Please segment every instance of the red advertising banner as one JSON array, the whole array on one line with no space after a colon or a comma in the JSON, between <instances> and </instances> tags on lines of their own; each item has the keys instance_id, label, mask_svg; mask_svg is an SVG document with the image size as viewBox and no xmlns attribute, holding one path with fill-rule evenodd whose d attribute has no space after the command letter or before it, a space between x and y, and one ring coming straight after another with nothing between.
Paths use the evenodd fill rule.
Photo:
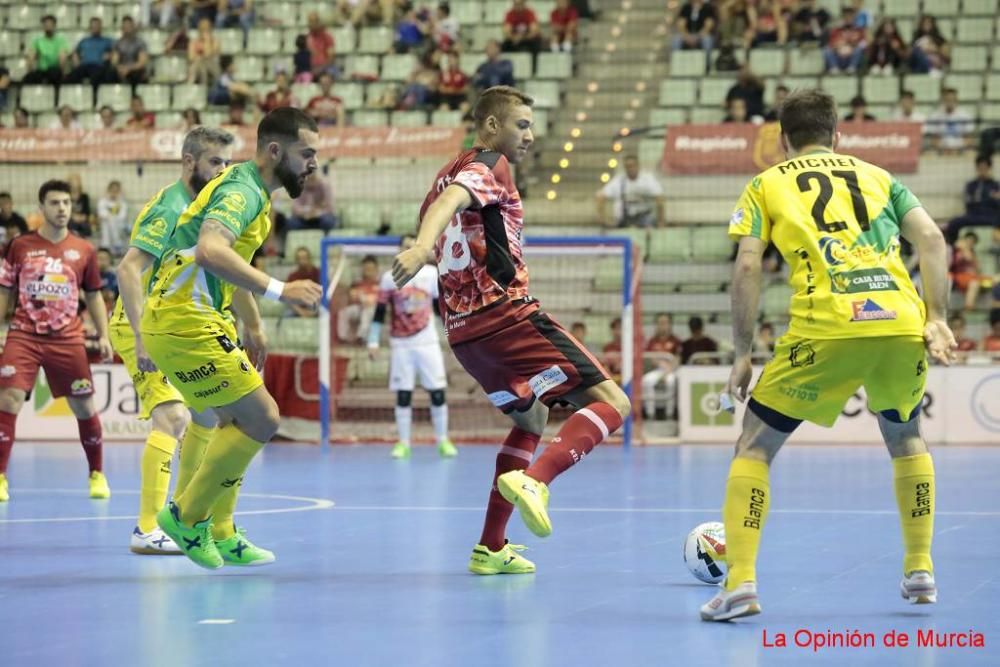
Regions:
<instances>
[{"instance_id":1,"label":"red advertising banner","mask_svg":"<svg viewBox=\"0 0 1000 667\"><path fill-rule=\"evenodd\" d=\"M785 159L780 143L780 127L776 122L760 125L742 124L682 125L668 127L662 166L665 172L675 174L724 174L757 173ZM841 136L837 151L870 162L890 171L900 173L911 173L917 170L922 139L920 123L900 122L866 122L862 123L843 123L838 126Z\"/></svg>"},{"instance_id":2,"label":"red advertising banner","mask_svg":"<svg viewBox=\"0 0 1000 667\"><path fill-rule=\"evenodd\" d=\"M0 134L0 162L41 163L52 162L141 161L179 161L184 134L181 130L130 130L116 131L1 129ZM319 150L320 158L351 157L420 157L451 154L460 150L465 134L461 128L422 127L410 128L380 127L322 129ZM236 136L234 160L246 160L253 156L256 139L256 128L227 128Z\"/></svg>"}]
</instances>

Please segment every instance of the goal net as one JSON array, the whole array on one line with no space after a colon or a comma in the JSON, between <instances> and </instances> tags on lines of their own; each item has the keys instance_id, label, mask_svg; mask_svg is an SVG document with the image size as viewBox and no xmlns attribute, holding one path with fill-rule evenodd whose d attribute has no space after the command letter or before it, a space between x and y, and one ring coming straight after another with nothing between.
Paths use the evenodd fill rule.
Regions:
<instances>
[{"instance_id":1,"label":"goal net","mask_svg":"<svg viewBox=\"0 0 1000 667\"><path fill-rule=\"evenodd\" d=\"M395 395L388 389L389 353L386 340L372 359L364 342L374 309L369 280L367 289L362 275L365 258L371 274L371 258L378 263L376 282L391 265L392 258L398 251L398 237L356 238L333 236L322 239L321 266L324 292L319 325L319 360L321 443L387 442L395 439L394 413ZM540 301L541 307L567 329L577 328L590 351L605 363L630 395L640 359L642 308L636 297L641 264L629 238L601 237L534 237L525 240L525 256L529 270L531 295ZM436 318L448 377L449 432L455 442L499 442L510 431L510 420L493 406L473 378L468 375L450 352L438 318ZM413 394L413 441L431 441L433 437L429 416L429 396L418 385ZM630 443L633 425L630 418L614 439L626 445ZM569 416L569 410L554 408L550 425Z\"/></svg>"}]
</instances>

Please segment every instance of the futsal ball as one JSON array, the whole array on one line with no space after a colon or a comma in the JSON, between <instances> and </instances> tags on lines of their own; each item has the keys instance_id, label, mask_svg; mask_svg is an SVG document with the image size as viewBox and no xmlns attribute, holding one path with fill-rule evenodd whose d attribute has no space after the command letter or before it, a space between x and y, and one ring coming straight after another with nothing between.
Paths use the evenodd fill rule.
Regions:
<instances>
[{"instance_id":1,"label":"futsal ball","mask_svg":"<svg viewBox=\"0 0 1000 667\"><path fill-rule=\"evenodd\" d=\"M684 546L684 562L691 573L700 581L711 584L716 584L722 581L725 577L727 569L725 559L725 540L724 525L720 522L707 522L699 525L688 534Z\"/></svg>"}]
</instances>

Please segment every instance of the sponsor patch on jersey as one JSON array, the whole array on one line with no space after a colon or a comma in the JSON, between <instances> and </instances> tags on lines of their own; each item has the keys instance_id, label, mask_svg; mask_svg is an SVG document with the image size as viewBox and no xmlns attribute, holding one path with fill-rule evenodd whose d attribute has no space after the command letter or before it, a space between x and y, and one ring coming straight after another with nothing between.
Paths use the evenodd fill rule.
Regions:
<instances>
[{"instance_id":1,"label":"sponsor patch on jersey","mask_svg":"<svg viewBox=\"0 0 1000 667\"><path fill-rule=\"evenodd\" d=\"M16 367L13 365L5 365L0 368L0 378L8 378L13 377L16 373Z\"/></svg>"},{"instance_id":2,"label":"sponsor patch on jersey","mask_svg":"<svg viewBox=\"0 0 1000 667\"><path fill-rule=\"evenodd\" d=\"M871 268L830 274L832 292L842 294L851 294L880 291L898 291L898 287L891 275L882 268Z\"/></svg>"},{"instance_id":3,"label":"sponsor patch on jersey","mask_svg":"<svg viewBox=\"0 0 1000 667\"><path fill-rule=\"evenodd\" d=\"M149 223L146 227L147 232L152 235L161 237L165 235L167 230L167 221L163 218L156 218Z\"/></svg>"},{"instance_id":4,"label":"sponsor patch on jersey","mask_svg":"<svg viewBox=\"0 0 1000 667\"><path fill-rule=\"evenodd\" d=\"M488 398L493 405L498 408L514 401L518 400L518 397L507 391L499 391L488 394Z\"/></svg>"},{"instance_id":5,"label":"sponsor patch on jersey","mask_svg":"<svg viewBox=\"0 0 1000 667\"><path fill-rule=\"evenodd\" d=\"M220 204L234 214L240 214L246 209L246 200L242 193L235 191L231 191L224 195L224 196Z\"/></svg>"},{"instance_id":6,"label":"sponsor patch on jersey","mask_svg":"<svg viewBox=\"0 0 1000 667\"><path fill-rule=\"evenodd\" d=\"M852 321L894 320L897 318L897 312L886 310L871 299L867 299L863 301L856 301L852 302L852 306L853 314Z\"/></svg>"},{"instance_id":7,"label":"sponsor patch on jersey","mask_svg":"<svg viewBox=\"0 0 1000 667\"><path fill-rule=\"evenodd\" d=\"M730 225L738 225L742 223L745 217L745 213L743 208L737 208L733 213L730 220Z\"/></svg>"},{"instance_id":8,"label":"sponsor patch on jersey","mask_svg":"<svg viewBox=\"0 0 1000 667\"><path fill-rule=\"evenodd\" d=\"M568 377L562 369L557 365L553 365L552 367L536 375L529 380L528 383L536 397L540 397L553 388L568 381Z\"/></svg>"},{"instance_id":9,"label":"sponsor patch on jersey","mask_svg":"<svg viewBox=\"0 0 1000 667\"><path fill-rule=\"evenodd\" d=\"M80 259L81 255L79 251L75 249L69 249L63 252L64 258L69 261L76 261Z\"/></svg>"}]
</instances>

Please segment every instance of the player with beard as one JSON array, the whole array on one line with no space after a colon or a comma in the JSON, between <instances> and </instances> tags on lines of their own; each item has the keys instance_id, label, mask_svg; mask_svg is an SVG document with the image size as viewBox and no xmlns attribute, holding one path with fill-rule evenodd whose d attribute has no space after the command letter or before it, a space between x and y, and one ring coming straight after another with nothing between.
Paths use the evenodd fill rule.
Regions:
<instances>
[{"instance_id":1,"label":"player with beard","mask_svg":"<svg viewBox=\"0 0 1000 667\"><path fill-rule=\"evenodd\" d=\"M137 524L130 537L130 549L133 553L156 555L180 555L181 551L156 525L156 514L165 504L171 476L171 462L178 442L183 436L176 489L181 492L199 465L215 425L215 416L210 412L189 414L183 398L151 361L142 344L138 326L153 263L160 258L182 212L207 183L230 164L234 137L226 131L199 126L187 134L182 145L181 178L158 192L141 210L133 226L129 248L117 269L120 293L111 318L110 337L112 345L123 361L132 379L140 404L140 419L150 419L152 427L142 453L139 512ZM259 329L247 328L246 338L259 337ZM234 295L234 306L243 302ZM244 293L244 299L253 297Z\"/></svg>"},{"instance_id":2,"label":"player with beard","mask_svg":"<svg viewBox=\"0 0 1000 667\"><path fill-rule=\"evenodd\" d=\"M167 376L192 410L214 409L222 425L212 434L202 461L190 481L156 517L158 525L194 563L212 569L230 565L260 565L273 562L275 554L251 544L231 520L236 500L233 489L240 486L250 462L279 428L279 413L259 374L267 350L264 336L249 337L246 350L240 348L234 323L227 313L238 289L299 306L313 307L321 296L321 287L310 279L285 283L251 266L251 259L269 235L271 193L283 186L293 200L301 194L306 181L317 171L318 128L313 120L297 108L280 108L264 116L258 127L255 159L229 167L209 183L181 215L155 272L140 322L141 340L152 362ZM252 329L260 319L254 301L248 298L246 313L237 313ZM226 518L212 526L215 516Z\"/></svg>"},{"instance_id":3,"label":"player with beard","mask_svg":"<svg viewBox=\"0 0 1000 667\"><path fill-rule=\"evenodd\" d=\"M478 133L475 147L462 153L440 171L422 207L416 244L396 256L392 271L396 287L402 287L430 261L438 263L441 309L450 346L459 362L480 384L493 404L510 417L515 425L499 451L482 536L470 555L469 570L479 575L534 572L535 565L517 553L520 548L507 542L504 531L515 504L529 529L537 536L546 537L552 529L547 512L549 482L579 461L620 426L631 408L629 399L585 346L545 313L528 293L528 273L522 255L523 208L509 166L521 162L532 142L532 99L514 88L499 85L483 92L472 111ZM535 462L531 461L546 424L550 405L563 401L578 408Z\"/></svg>"}]
</instances>

